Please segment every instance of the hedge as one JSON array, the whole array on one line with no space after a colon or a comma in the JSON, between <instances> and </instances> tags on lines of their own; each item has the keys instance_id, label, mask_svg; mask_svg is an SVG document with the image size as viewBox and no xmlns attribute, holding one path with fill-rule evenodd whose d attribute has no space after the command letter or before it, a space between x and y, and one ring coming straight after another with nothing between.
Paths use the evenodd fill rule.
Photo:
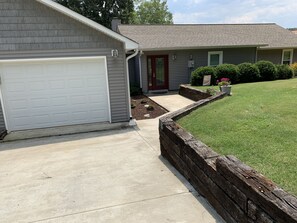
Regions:
<instances>
[{"instance_id":1,"label":"hedge","mask_svg":"<svg viewBox=\"0 0 297 223\"><path fill-rule=\"evenodd\" d=\"M276 67L272 62L268 61L260 61L255 64L258 68L260 72L261 80L265 81L269 81L274 80L277 78L277 71Z\"/></svg>"},{"instance_id":2,"label":"hedge","mask_svg":"<svg viewBox=\"0 0 297 223\"><path fill-rule=\"evenodd\" d=\"M239 70L237 66L233 64L222 64L216 67L217 78L219 79L224 78L229 78L231 82L232 83L234 84L238 82L239 72Z\"/></svg>"},{"instance_id":3,"label":"hedge","mask_svg":"<svg viewBox=\"0 0 297 223\"><path fill-rule=\"evenodd\" d=\"M297 62L289 66L287 65L275 65L269 61L260 61L254 64L250 63L243 63L238 65L228 64L223 64L216 67L212 67L208 66L198 68L192 72L191 81L191 85L198 86L203 84L203 79L204 75L211 75L212 79L211 84L214 85L216 84L216 80L220 80L222 78L229 78L232 84L241 83L255 82L260 81L269 81L277 79L288 79L293 77L297 75Z\"/></svg>"},{"instance_id":4,"label":"hedge","mask_svg":"<svg viewBox=\"0 0 297 223\"><path fill-rule=\"evenodd\" d=\"M239 82L243 83L254 82L259 81L261 77L260 75L260 71L259 71L258 67L253 64L249 63L243 63L238 65L239 71Z\"/></svg>"},{"instance_id":5,"label":"hedge","mask_svg":"<svg viewBox=\"0 0 297 223\"><path fill-rule=\"evenodd\" d=\"M203 81L204 75L211 75L211 80L212 84L215 84L217 76L216 75L216 70L212 67L200 67L198 68L192 72L191 81L191 85L194 86L198 86L203 84Z\"/></svg>"},{"instance_id":6,"label":"hedge","mask_svg":"<svg viewBox=\"0 0 297 223\"><path fill-rule=\"evenodd\" d=\"M293 69L288 65L276 65L277 71L277 78L280 79L289 79L293 77L294 75Z\"/></svg>"}]
</instances>

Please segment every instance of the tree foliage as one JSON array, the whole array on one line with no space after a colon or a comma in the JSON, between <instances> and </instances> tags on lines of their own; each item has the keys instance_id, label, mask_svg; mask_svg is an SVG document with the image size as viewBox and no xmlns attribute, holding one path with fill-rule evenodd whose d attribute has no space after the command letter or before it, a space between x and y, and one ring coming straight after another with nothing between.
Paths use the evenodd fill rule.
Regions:
<instances>
[{"instance_id":1,"label":"tree foliage","mask_svg":"<svg viewBox=\"0 0 297 223\"><path fill-rule=\"evenodd\" d=\"M134 23L137 24L172 24L173 22L173 17L171 12L169 11L166 0L152 0L148 1L144 0L135 0L135 3L138 4L135 14L134 19Z\"/></svg>"},{"instance_id":2,"label":"tree foliage","mask_svg":"<svg viewBox=\"0 0 297 223\"><path fill-rule=\"evenodd\" d=\"M88 18L109 28L111 27L111 23L112 19L116 17L121 19L122 23L127 24L132 23L134 16L134 4L133 0L55 0L55 1Z\"/></svg>"}]
</instances>

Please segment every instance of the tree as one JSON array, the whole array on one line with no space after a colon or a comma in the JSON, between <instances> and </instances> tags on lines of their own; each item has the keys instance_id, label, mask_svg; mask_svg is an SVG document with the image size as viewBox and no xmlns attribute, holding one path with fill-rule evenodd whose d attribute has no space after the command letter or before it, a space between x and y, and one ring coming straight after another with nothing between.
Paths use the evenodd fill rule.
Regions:
<instances>
[{"instance_id":1,"label":"tree","mask_svg":"<svg viewBox=\"0 0 297 223\"><path fill-rule=\"evenodd\" d=\"M120 18L123 24L127 24L132 23L134 16L134 4L133 0L55 0L55 1L88 18L109 28L111 28L111 22L114 17Z\"/></svg>"},{"instance_id":2,"label":"tree","mask_svg":"<svg viewBox=\"0 0 297 223\"><path fill-rule=\"evenodd\" d=\"M135 0L135 3L138 4L135 14L134 23L137 24L173 24L173 17L171 12L169 12L166 0L152 0L148 1L142 0Z\"/></svg>"}]
</instances>

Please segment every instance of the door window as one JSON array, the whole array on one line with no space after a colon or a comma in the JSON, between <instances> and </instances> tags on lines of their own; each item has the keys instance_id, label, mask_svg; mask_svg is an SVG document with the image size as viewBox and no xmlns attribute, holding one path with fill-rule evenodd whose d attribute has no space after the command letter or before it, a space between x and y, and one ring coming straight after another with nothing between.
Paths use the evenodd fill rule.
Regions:
<instances>
[{"instance_id":1,"label":"door window","mask_svg":"<svg viewBox=\"0 0 297 223\"><path fill-rule=\"evenodd\" d=\"M168 87L168 55L160 55L156 56L148 56L147 61L148 71L148 86L149 90L154 90L167 89Z\"/></svg>"},{"instance_id":2,"label":"door window","mask_svg":"<svg viewBox=\"0 0 297 223\"><path fill-rule=\"evenodd\" d=\"M163 86L165 82L165 67L164 58L156 58L156 86Z\"/></svg>"}]
</instances>

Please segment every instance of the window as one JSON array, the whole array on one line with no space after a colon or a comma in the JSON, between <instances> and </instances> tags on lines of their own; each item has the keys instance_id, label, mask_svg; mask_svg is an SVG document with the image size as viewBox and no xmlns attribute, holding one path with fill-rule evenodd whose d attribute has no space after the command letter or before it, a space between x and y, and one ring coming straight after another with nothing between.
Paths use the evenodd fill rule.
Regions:
<instances>
[{"instance_id":1,"label":"window","mask_svg":"<svg viewBox=\"0 0 297 223\"><path fill-rule=\"evenodd\" d=\"M282 64L288 64L288 65L292 64L293 56L293 49L289 49L287 50L283 50L282 59Z\"/></svg>"},{"instance_id":2,"label":"window","mask_svg":"<svg viewBox=\"0 0 297 223\"><path fill-rule=\"evenodd\" d=\"M223 51L215 51L213 52L208 52L208 66L215 66L219 65L223 63Z\"/></svg>"}]
</instances>

